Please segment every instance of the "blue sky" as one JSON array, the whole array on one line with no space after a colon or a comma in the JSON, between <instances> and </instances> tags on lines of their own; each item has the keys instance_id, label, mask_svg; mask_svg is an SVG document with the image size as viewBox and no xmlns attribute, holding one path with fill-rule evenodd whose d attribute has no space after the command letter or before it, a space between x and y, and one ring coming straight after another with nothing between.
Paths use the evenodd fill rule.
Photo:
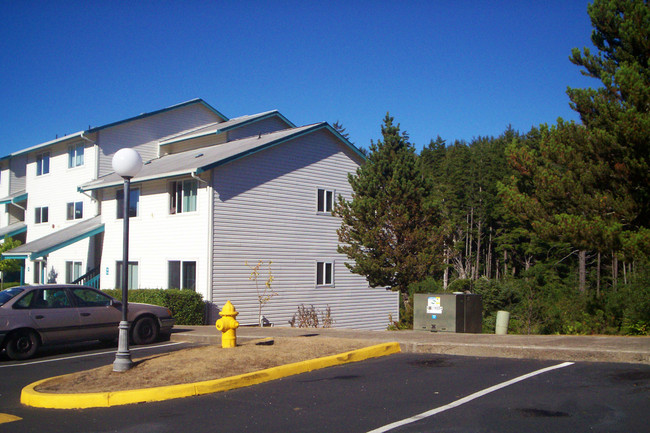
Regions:
<instances>
[{"instance_id":1,"label":"blue sky","mask_svg":"<svg viewBox=\"0 0 650 433\"><path fill-rule=\"evenodd\" d=\"M389 111L419 149L438 135L449 141L501 134L509 124L523 132L540 123L554 123L558 117L577 120L565 93L567 87L596 87L599 82L583 76L568 59L571 48L590 46L591 25L586 10L588 0L437 1L191 1L45 1L3 0L0 9L0 156L67 134L149 112L199 97L229 117L277 109L298 126L323 121L342 123L354 143L365 148L380 137L380 124Z\"/></svg>"}]
</instances>

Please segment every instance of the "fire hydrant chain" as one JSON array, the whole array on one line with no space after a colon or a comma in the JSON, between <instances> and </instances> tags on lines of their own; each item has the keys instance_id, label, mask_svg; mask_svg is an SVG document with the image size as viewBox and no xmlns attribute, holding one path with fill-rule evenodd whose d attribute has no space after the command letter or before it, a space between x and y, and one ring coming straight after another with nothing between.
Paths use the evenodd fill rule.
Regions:
<instances>
[{"instance_id":1,"label":"fire hydrant chain","mask_svg":"<svg viewBox=\"0 0 650 433\"><path fill-rule=\"evenodd\" d=\"M222 348L227 348L236 347L236 330L239 326L239 322L234 319L240 313L235 310L235 308L229 300L228 300L219 313L222 318L216 321L216 329L222 332Z\"/></svg>"}]
</instances>

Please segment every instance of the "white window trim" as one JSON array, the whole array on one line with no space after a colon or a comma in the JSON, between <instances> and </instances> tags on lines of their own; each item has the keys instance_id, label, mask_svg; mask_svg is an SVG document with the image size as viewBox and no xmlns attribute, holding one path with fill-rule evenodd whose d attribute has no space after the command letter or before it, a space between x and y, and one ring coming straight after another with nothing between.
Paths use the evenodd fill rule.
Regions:
<instances>
[{"instance_id":1,"label":"white window trim","mask_svg":"<svg viewBox=\"0 0 650 433\"><path fill-rule=\"evenodd\" d=\"M199 211L200 200L199 199L200 184L197 179L188 178L183 179L173 180L167 183L168 205L168 214L173 216L184 215L192 215L198 213ZM189 211L183 210L180 212L176 211L172 212L172 200L175 195L175 188L172 195L172 184L176 184L185 182L186 181L194 181L196 184L196 197L195 210Z\"/></svg>"},{"instance_id":2,"label":"white window trim","mask_svg":"<svg viewBox=\"0 0 650 433\"><path fill-rule=\"evenodd\" d=\"M139 219L141 214L142 186L134 186L130 185L130 193L133 193L134 189L139 191L138 203L136 209L136 215L129 217L130 220ZM118 216L119 209L124 206L119 204L118 194L123 194L124 190L122 186L116 190L114 198L116 204L115 211L115 219L119 221L123 219L124 215L121 219ZM131 202L128 204L131 206Z\"/></svg>"},{"instance_id":3,"label":"white window trim","mask_svg":"<svg viewBox=\"0 0 650 433\"><path fill-rule=\"evenodd\" d=\"M195 286L194 291L197 291L198 287L199 277L198 279L199 273L199 260L196 258L189 258L185 259L177 258L170 258L166 260L167 266L167 288L170 289L173 287L169 287L169 281L170 277L169 270L169 266L170 262L180 262L180 272L179 276L180 278L180 282L179 286L182 285L183 279L183 263L192 262L195 264L195 271L194 282ZM184 290L181 286L176 288L180 290ZM186 290L192 290L191 288Z\"/></svg>"},{"instance_id":4,"label":"white window trim","mask_svg":"<svg viewBox=\"0 0 650 433\"><path fill-rule=\"evenodd\" d=\"M83 201L77 201L73 202L67 202L66 205L66 221L73 221L81 219L83 219ZM77 203L81 203L81 217L79 218L76 217L76 207ZM68 218L68 206L72 204L72 218Z\"/></svg>"},{"instance_id":5,"label":"white window trim","mask_svg":"<svg viewBox=\"0 0 650 433\"><path fill-rule=\"evenodd\" d=\"M336 190L331 188L318 187L316 190L316 213L320 215L332 215L332 211L334 208L336 200ZM323 204L324 208L322 211L319 206L319 201L320 191L323 191ZM331 210L327 211L327 201L328 203L327 197L328 193L331 193Z\"/></svg>"},{"instance_id":6,"label":"white window trim","mask_svg":"<svg viewBox=\"0 0 650 433\"><path fill-rule=\"evenodd\" d=\"M34 208L34 224L44 224L49 223L49 207L47 206L38 206ZM43 221L42 215L42 211L43 209L47 209L48 217L48 221ZM36 211L39 210L40 210L40 221L37 222L36 219Z\"/></svg>"},{"instance_id":7,"label":"white window trim","mask_svg":"<svg viewBox=\"0 0 650 433\"><path fill-rule=\"evenodd\" d=\"M36 154L35 159L35 176L38 177L45 176L51 173L51 152L49 151L43 151L45 152L40 152ZM42 166L43 156L44 156L47 155L48 165L48 171L45 173L42 172ZM41 174L38 174L39 168L39 156L41 159Z\"/></svg>"},{"instance_id":8,"label":"white window trim","mask_svg":"<svg viewBox=\"0 0 650 433\"><path fill-rule=\"evenodd\" d=\"M314 274L315 287L319 288L322 287L335 287L335 260L331 259L318 259L315 263L315 276ZM331 283L326 283L326 270L329 263L331 266ZM322 265L323 278L323 282L319 284L318 277L318 270Z\"/></svg>"},{"instance_id":9,"label":"white window trim","mask_svg":"<svg viewBox=\"0 0 650 433\"><path fill-rule=\"evenodd\" d=\"M68 169L74 169L85 165L85 143L78 143L76 144L72 144L68 146L68 151L67 155L68 159ZM79 164L77 164L78 153L78 149L82 149L83 153L83 161ZM71 165L70 157L72 152L73 154L74 163Z\"/></svg>"}]
</instances>

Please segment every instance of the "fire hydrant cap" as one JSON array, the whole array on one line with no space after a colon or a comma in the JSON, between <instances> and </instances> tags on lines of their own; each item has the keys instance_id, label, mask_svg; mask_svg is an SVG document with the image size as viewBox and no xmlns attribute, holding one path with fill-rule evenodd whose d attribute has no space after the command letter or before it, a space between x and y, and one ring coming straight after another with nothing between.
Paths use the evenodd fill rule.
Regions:
<instances>
[{"instance_id":1,"label":"fire hydrant cap","mask_svg":"<svg viewBox=\"0 0 650 433\"><path fill-rule=\"evenodd\" d=\"M223 317L226 316L230 316L234 317L238 315L240 313L235 310L235 309L233 305L230 301L227 301L220 312L219 315Z\"/></svg>"}]
</instances>

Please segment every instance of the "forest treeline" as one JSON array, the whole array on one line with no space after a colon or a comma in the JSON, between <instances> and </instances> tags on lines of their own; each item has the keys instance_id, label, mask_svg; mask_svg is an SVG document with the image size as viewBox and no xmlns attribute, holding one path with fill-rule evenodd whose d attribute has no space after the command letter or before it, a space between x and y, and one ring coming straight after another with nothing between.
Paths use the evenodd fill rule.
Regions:
<instances>
[{"instance_id":1,"label":"forest treeline","mask_svg":"<svg viewBox=\"0 0 650 433\"><path fill-rule=\"evenodd\" d=\"M594 29L591 39L598 52L574 49L569 59L582 73L599 81L597 89L568 89L571 106L580 116L580 122L569 122L559 119L556 125L541 125L523 133L508 127L499 137L478 137L469 142L434 139L418 153L406 134L388 113L381 126L382 138L371 144L366 161L350 179L354 197L349 202L340 197L334 212L342 218L339 251L354 259L350 270L366 276L372 286L387 286L402 293L401 325L408 327L412 320L412 295L416 292L471 292L483 295L485 332L493 330L497 310L511 312L511 331L522 333L603 333L637 335L650 333L650 67L650 7L646 1L596 0L587 7Z\"/></svg>"}]
</instances>

